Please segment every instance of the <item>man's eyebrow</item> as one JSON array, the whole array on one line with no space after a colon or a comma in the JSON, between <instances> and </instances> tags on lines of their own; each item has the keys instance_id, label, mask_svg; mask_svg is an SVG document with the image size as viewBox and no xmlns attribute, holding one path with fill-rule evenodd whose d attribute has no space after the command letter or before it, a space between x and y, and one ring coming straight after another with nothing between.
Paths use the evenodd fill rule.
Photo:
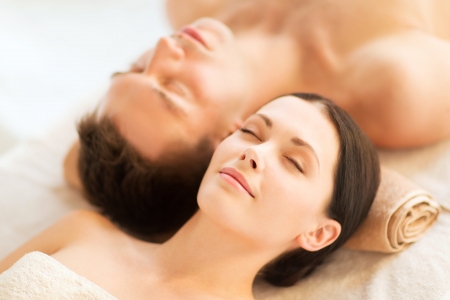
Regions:
<instances>
[{"instance_id":1,"label":"man's eyebrow","mask_svg":"<svg viewBox=\"0 0 450 300\"><path fill-rule=\"evenodd\" d=\"M317 153L311 145L305 141L297 137L293 137L291 140L292 143L297 146L303 146L309 149L312 153L316 159L319 169L320 171L320 162Z\"/></svg>"},{"instance_id":2,"label":"man's eyebrow","mask_svg":"<svg viewBox=\"0 0 450 300\"><path fill-rule=\"evenodd\" d=\"M186 116L186 112L178 105L177 105L175 101L165 93L152 84L151 86L151 90L165 103L172 112L185 116Z\"/></svg>"},{"instance_id":3,"label":"man's eyebrow","mask_svg":"<svg viewBox=\"0 0 450 300\"><path fill-rule=\"evenodd\" d=\"M155 86L155 85L151 84L150 87L153 92L168 106L169 110L180 115L185 116L187 115L184 109L183 109L178 105L177 105L175 101L164 92ZM125 72L114 72L111 76L111 78L118 76L124 75L130 73L134 73L131 71L127 71Z\"/></svg>"},{"instance_id":4,"label":"man's eyebrow","mask_svg":"<svg viewBox=\"0 0 450 300\"><path fill-rule=\"evenodd\" d=\"M272 128L272 126L273 124L271 119L265 115L263 114L257 113L259 114L255 114L258 116L263 119L263 120L268 128Z\"/></svg>"},{"instance_id":5,"label":"man's eyebrow","mask_svg":"<svg viewBox=\"0 0 450 300\"><path fill-rule=\"evenodd\" d=\"M117 76L123 75L129 72L115 71L117 72L113 72L110 77L111 79Z\"/></svg>"}]
</instances>

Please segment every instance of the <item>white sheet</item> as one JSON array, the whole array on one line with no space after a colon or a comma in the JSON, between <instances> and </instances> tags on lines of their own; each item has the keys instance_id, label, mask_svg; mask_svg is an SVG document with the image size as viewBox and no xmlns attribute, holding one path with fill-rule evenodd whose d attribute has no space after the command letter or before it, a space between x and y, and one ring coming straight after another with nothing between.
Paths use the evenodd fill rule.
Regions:
<instances>
[{"instance_id":1,"label":"white sheet","mask_svg":"<svg viewBox=\"0 0 450 300\"><path fill-rule=\"evenodd\" d=\"M425 237L405 251L395 255L357 252L341 249L313 274L293 287L280 289L274 288L264 284L257 284L255 291L258 299L440 299L450 291L450 210L450 139L438 144L421 149L402 151L380 151L380 156L383 163L399 172L430 191L441 204L446 208L437 223ZM83 102L66 117L52 131L40 138L30 140L22 144L0 160L0 259L19 245L68 212L74 209L89 207L80 194L67 186L62 178L62 162L65 153L76 136L74 125L75 121L83 111L94 105L102 92Z\"/></svg>"},{"instance_id":2,"label":"white sheet","mask_svg":"<svg viewBox=\"0 0 450 300\"><path fill-rule=\"evenodd\" d=\"M71 210L90 207L78 192L68 187L63 179L62 164L65 154L77 135L75 127L76 120L90 107L94 107L100 95L96 95L74 108L67 118L62 118L63 122L57 125L54 130L39 138L30 139L20 144L6 154L0 157L0 259L51 224Z\"/></svg>"}]
</instances>

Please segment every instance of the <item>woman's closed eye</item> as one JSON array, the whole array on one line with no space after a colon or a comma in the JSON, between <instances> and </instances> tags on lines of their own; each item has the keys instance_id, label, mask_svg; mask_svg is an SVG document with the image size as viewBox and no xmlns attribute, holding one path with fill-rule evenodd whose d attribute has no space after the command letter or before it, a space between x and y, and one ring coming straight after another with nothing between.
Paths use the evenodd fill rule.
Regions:
<instances>
[{"instance_id":1,"label":"woman's closed eye","mask_svg":"<svg viewBox=\"0 0 450 300\"><path fill-rule=\"evenodd\" d=\"M262 141L261 138L260 138L251 130L247 128L241 127L240 130L241 132L246 133L252 135L257 139L260 141Z\"/></svg>"},{"instance_id":2,"label":"woman's closed eye","mask_svg":"<svg viewBox=\"0 0 450 300\"><path fill-rule=\"evenodd\" d=\"M304 173L304 171L302 167L298 162L291 158L287 156L284 156L288 161L302 173Z\"/></svg>"}]
</instances>

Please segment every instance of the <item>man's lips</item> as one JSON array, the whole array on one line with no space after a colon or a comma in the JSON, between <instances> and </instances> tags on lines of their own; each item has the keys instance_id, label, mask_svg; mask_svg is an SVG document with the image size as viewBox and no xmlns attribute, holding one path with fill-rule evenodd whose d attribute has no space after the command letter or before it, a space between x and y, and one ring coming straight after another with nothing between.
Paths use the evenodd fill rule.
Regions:
<instances>
[{"instance_id":1,"label":"man's lips","mask_svg":"<svg viewBox=\"0 0 450 300\"><path fill-rule=\"evenodd\" d=\"M185 34L191 37L200 43L206 48L208 49L208 47L205 41L200 34L195 28L187 26L182 28L181 28L180 32Z\"/></svg>"},{"instance_id":2,"label":"man's lips","mask_svg":"<svg viewBox=\"0 0 450 300\"><path fill-rule=\"evenodd\" d=\"M220 175L231 184L234 185L236 184L236 187L239 188L239 187L244 189L252 198L255 198L251 190L249 185L244 176L235 169L233 168L225 167L219 171Z\"/></svg>"}]
</instances>

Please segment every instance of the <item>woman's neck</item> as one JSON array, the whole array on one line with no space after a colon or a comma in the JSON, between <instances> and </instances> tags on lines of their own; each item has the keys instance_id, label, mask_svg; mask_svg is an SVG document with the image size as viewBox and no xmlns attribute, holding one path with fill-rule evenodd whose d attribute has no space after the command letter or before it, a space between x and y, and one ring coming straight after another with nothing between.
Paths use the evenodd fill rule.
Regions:
<instances>
[{"instance_id":1,"label":"woman's neck","mask_svg":"<svg viewBox=\"0 0 450 300\"><path fill-rule=\"evenodd\" d=\"M224 229L212 222L199 211L169 240L160 246L156 253L155 259L157 266L156 270L162 281L190 291L199 291L226 299L253 299L252 292L252 284L257 273L265 264L282 251L269 250L254 244Z\"/></svg>"}]
</instances>

